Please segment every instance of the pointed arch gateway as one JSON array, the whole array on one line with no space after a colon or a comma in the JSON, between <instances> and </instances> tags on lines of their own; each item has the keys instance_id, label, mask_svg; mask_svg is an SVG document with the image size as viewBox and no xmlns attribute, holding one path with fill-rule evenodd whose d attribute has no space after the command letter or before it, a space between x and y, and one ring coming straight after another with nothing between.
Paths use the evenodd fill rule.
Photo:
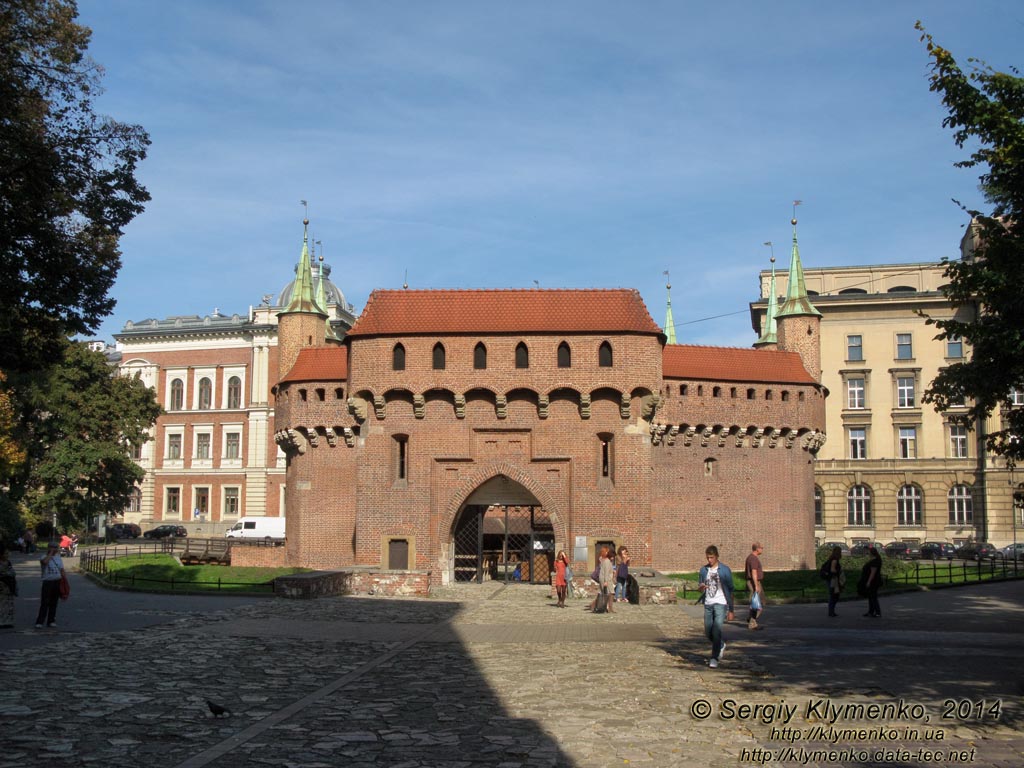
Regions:
<instances>
[{"instance_id":1,"label":"pointed arch gateway","mask_svg":"<svg viewBox=\"0 0 1024 768\"><path fill-rule=\"evenodd\" d=\"M450 581L454 583L496 580L512 583L544 584L549 583L554 561L556 540L564 540L562 526L545 493L519 473L495 471L482 481L477 480L451 516L450 538L451 556Z\"/></svg>"}]
</instances>

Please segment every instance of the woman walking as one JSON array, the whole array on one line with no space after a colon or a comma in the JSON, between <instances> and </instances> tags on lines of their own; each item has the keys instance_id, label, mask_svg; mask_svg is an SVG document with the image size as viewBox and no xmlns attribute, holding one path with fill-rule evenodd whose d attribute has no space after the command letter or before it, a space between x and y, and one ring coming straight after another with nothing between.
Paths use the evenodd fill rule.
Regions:
<instances>
[{"instance_id":1,"label":"woman walking","mask_svg":"<svg viewBox=\"0 0 1024 768\"><path fill-rule=\"evenodd\" d=\"M59 554L59 543L55 541L50 541L46 554L40 561L42 572L42 582L40 606L36 621L35 628L42 628L45 620L47 627L53 628L57 626L55 621L57 605L60 597L60 584L65 572L62 559Z\"/></svg>"},{"instance_id":2,"label":"woman walking","mask_svg":"<svg viewBox=\"0 0 1024 768\"><path fill-rule=\"evenodd\" d=\"M826 563L829 577L828 582L829 599L828 606L828 617L837 617L835 609L840 597L845 579L840 561L842 554L841 548L837 546L833 548L830 558Z\"/></svg>"},{"instance_id":3,"label":"woman walking","mask_svg":"<svg viewBox=\"0 0 1024 768\"><path fill-rule=\"evenodd\" d=\"M882 583L882 561L877 549L873 546L868 549L870 558L863 568L862 579L868 601L868 612L863 616L868 617L881 617L880 606L878 599L878 593Z\"/></svg>"},{"instance_id":4,"label":"woman walking","mask_svg":"<svg viewBox=\"0 0 1024 768\"><path fill-rule=\"evenodd\" d=\"M557 597L557 607L564 608L568 585L567 576L568 560L564 550L560 550L557 554L554 565L555 569L555 574L554 581Z\"/></svg>"},{"instance_id":5,"label":"woman walking","mask_svg":"<svg viewBox=\"0 0 1024 768\"><path fill-rule=\"evenodd\" d=\"M615 598L616 602L627 602L627 590L629 578L629 566L630 558L628 550L625 546L620 546L618 550L618 563L616 571Z\"/></svg>"}]
</instances>

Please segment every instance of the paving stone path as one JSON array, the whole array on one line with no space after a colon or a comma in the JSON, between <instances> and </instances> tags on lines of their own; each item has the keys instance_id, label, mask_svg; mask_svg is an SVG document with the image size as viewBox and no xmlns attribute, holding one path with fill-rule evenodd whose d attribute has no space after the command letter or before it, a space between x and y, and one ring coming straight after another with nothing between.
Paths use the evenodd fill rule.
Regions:
<instances>
[{"instance_id":1,"label":"paving stone path","mask_svg":"<svg viewBox=\"0 0 1024 768\"><path fill-rule=\"evenodd\" d=\"M231 767L235 766L442 768L554 766L734 766L740 764L797 765L946 765L956 762L913 759L798 759L778 752L790 743L770 738L772 725L763 718L722 718L723 702L754 705L805 704L810 697L830 697L835 703L892 701L899 691L876 680L861 687L798 686L776 678L753 654L744 652L744 629L730 626L731 646L717 671L706 667L707 645L693 610L672 606L617 606L615 615L593 616L578 599L562 610L554 608L545 588L488 584L440 590L429 599L342 598L313 601L257 600L211 610L168 613L166 623L113 632L81 632L65 626L55 633L20 630L25 646L16 643L0 657L0 766ZM976 749L971 765L1018 766L1024 761L1018 696L1000 723L971 721L944 728L942 748ZM886 749L938 747L933 741L900 738ZM230 716L215 718L206 707L207 698L230 708ZM830 746L837 749L879 744L846 738ZM794 747L826 748L827 741L801 738ZM701 721L692 710L706 700L713 715ZM791 724L805 730L811 725L801 711ZM152 610L159 612L163 596L151 597ZM878 724L839 722L841 726Z\"/></svg>"}]
</instances>

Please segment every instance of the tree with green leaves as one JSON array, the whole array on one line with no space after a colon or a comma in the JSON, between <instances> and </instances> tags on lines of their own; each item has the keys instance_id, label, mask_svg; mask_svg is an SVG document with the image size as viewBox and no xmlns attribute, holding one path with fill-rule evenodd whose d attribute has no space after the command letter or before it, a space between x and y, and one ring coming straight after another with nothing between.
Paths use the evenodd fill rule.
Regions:
<instances>
[{"instance_id":1,"label":"tree with green leaves","mask_svg":"<svg viewBox=\"0 0 1024 768\"><path fill-rule=\"evenodd\" d=\"M1024 410L1007 402L1012 389L1024 393L1024 80L1016 69L1000 73L978 59L968 58L966 71L960 67L950 52L935 43L919 21L917 25L931 59L930 90L942 95L942 102L949 112L942 125L952 129L956 146L970 150L968 158L956 163L957 167L980 169L980 188L992 209L986 213L957 203L968 215L975 249L972 257L946 263L945 274L950 280L945 292L954 307L978 307L976 317L927 320L940 330L938 339L961 338L971 346L970 358L943 369L925 393L925 400L943 412L955 404L969 402L968 412L957 420L969 426L986 422L998 408L1002 421L987 433L987 449L1019 464L1024 457Z\"/></svg>"},{"instance_id":2,"label":"tree with green leaves","mask_svg":"<svg viewBox=\"0 0 1024 768\"><path fill-rule=\"evenodd\" d=\"M102 69L86 55L91 30L74 22L78 12L74 0L4 0L0 5L0 308L0 370L10 374L35 369L56 358L66 336L92 333L116 303L107 296L120 268L119 239L125 226L142 211L149 195L135 178L137 168L150 142L144 129L95 114L92 101L99 92Z\"/></svg>"},{"instance_id":3,"label":"tree with green leaves","mask_svg":"<svg viewBox=\"0 0 1024 768\"><path fill-rule=\"evenodd\" d=\"M62 527L86 523L98 514L120 514L127 506L133 490L145 473L130 457L130 446L141 446L147 439L148 432L161 412L153 391L139 379L117 375L102 353L92 351L82 342L66 342L60 363L50 368L45 376L34 376L20 397L26 407L23 424L30 437L24 441L28 448L26 470L17 479L14 489L28 510L47 517L55 513Z\"/></svg>"}]
</instances>

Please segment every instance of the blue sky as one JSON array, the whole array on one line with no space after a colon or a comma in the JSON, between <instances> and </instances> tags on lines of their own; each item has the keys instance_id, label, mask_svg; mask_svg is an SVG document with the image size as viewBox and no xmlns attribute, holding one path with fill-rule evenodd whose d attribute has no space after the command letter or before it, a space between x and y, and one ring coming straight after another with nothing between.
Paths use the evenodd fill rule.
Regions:
<instances>
[{"instance_id":1,"label":"blue sky","mask_svg":"<svg viewBox=\"0 0 1024 768\"><path fill-rule=\"evenodd\" d=\"M806 267L920 261L956 256L965 218L950 199L981 206L976 172L952 168L966 154L953 145L939 97L928 90L928 56L913 27L916 18L962 62L979 56L998 69L1023 65L1024 5L1011 1L945 2L384 2L175 0L80 0L80 21L94 29L91 54L107 71L98 111L145 126L154 144L138 175L154 197L122 238L123 268L112 293L119 303L98 334L108 340L129 321L182 314L241 313L287 283L300 251L304 199L334 279L358 312L373 288L417 287L637 287L657 322L665 320L664 270L671 270L679 342L747 346L754 341L747 312L772 240L781 266L788 264L791 201L799 198L801 253Z\"/></svg>"}]
</instances>

